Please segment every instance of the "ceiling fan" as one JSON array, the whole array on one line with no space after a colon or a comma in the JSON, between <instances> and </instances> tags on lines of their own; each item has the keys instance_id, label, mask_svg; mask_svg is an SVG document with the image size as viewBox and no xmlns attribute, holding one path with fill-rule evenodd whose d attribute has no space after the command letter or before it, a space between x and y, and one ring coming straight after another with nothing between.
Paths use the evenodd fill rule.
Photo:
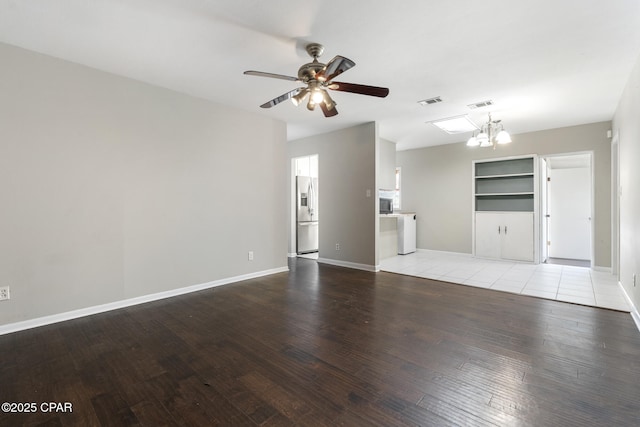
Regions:
<instances>
[{"instance_id":1,"label":"ceiling fan","mask_svg":"<svg viewBox=\"0 0 640 427\"><path fill-rule=\"evenodd\" d=\"M270 108L290 98L294 104L299 105L308 95L307 108L313 111L318 104L325 116L330 117L337 115L336 104L330 96L327 89L379 97L386 97L389 92L388 88L332 81L336 77L356 65L354 61L339 55L335 57L326 64L320 63L318 60L325 48L319 43L311 43L306 46L307 53L313 58L312 62L303 65L299 68L297 77L257 71L245 71L244 75L249 75L273 78L305 83L307 86L300 87L279 96L261 105L262 108Z\"/></svg>"}]
</instances>

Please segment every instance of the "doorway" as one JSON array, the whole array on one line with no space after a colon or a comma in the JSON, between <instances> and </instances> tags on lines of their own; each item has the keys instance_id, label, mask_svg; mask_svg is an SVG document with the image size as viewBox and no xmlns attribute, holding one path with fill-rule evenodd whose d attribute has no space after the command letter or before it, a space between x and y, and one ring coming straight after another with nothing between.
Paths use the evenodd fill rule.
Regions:
<instances>
[{"instance_id":1,"label":"doorway","mask_svg":"<svg viewBox=\"0 0 640 427\"><path fill-rule=\"evenodd\" d=\"M312 259L318 259L319 251L319 226L320 220L318 165L318 154L293 158L294 182L293 180L294 204L293 221L292 228L295 232L295 253L297 257Z\"/></svg>"},{"instance_id":2,"label":"doorway","mask_svg":"<svg viewBox=\"0 0 640 427\"><path fill-rule=\"evenodd\" d=\"M546 263L589 267L593 266L593 212L592 153L579 153L545 157L541 163L543 181L541 199L542 204L541 261Z\"/></svg>"}]
</instances>

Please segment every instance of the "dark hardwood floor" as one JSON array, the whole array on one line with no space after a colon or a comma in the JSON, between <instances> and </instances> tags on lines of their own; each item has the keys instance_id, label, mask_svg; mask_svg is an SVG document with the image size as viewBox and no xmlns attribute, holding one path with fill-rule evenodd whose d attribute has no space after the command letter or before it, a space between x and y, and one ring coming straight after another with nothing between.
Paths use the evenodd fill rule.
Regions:
<instances>
[{"instance_id":1,"label":"dark hardwood floor","mask_svg":"<svg viewBox=\"0 0 640 427\"><path fill-rule=\"evenodd\" d=\"M162 426L285 426L289 425L332 426L458 425L543 426L635 426L640 420L640 335L629 314L625 313L387 273L371 273L318 264L308 259L291 259L291 272L269 276L156 302L12 334L0 336L0 402L37 403L35 414L0 413L1 426L112 426L135 425ZM73 412L43 412L41 402L70 402Z\"/></svg>"}]
</instances>

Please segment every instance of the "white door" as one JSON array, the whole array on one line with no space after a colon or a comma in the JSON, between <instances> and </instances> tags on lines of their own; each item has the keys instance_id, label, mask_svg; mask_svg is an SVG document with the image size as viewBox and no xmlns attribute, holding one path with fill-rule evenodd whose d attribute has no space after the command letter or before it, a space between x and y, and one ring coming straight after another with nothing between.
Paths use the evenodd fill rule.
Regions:
<instances>
[{"instance_id":1,"label":"white door","mask_svg":"<svg viewBox=\"0 0 640 427\"><path fill-rule=\"evenodd\" d=\"M533 216L533 212L514 212L503 214L502 222L503 224L501 244L501 257L505 259L521 261L534 261L534 237Z\"/></svg>"},{"instance_id":2,"label":"white door","mask_svg":"<svg viewBox=\"0 0 640 427\"><path fill-rule=\"evenodd\" d=\"M501 258L501 234L503 229L502 220L503 215L499 213L489 212L477 212L475 215L475 231L476 235L475 244L475 256L487 258Z\"/></svg>"},{"instance_id":3,"label":"white door","mask_svg":"<svg viewBox=\"0 0 640 427\"><path fill-rule=\"evenodd\" d=\"M590 167L575 167L577 168L551 169L549 173L551 179L548 186L549 196L549 257L582 260L591 260L591 176Z\"/></svg>"}]
</instances>

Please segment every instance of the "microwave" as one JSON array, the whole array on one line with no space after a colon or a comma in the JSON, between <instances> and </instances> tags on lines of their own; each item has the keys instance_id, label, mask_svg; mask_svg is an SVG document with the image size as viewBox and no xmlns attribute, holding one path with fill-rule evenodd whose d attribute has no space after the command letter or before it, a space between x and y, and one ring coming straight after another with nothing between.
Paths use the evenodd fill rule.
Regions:
<instances>
[{"instance_id":1,"label":"microwave","mask_svg":"<svg viewBox=\"0 0 640 427\"><path fill-rule=\"evenodd\" d=\"M379 213L382 214L389 214L393 213L393 199L380 197L379 200Z\"/></svg>"}]
</instances>

